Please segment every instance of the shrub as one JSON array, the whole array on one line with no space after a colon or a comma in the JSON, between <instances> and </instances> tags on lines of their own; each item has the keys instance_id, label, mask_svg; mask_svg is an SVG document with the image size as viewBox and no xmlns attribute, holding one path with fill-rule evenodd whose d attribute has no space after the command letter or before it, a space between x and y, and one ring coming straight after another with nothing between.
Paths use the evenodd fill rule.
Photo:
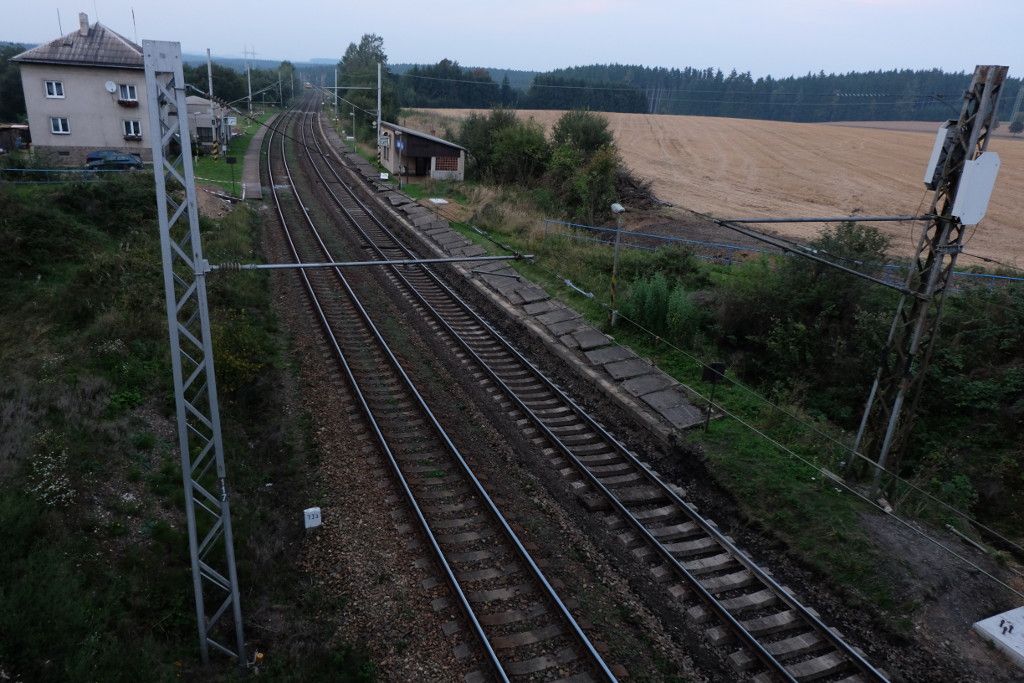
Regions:
<instances>
[{"instance_id":1,"label":"shrub","mask_svg":"<svg viewBox=\"0 0 1024 683\"><path fill-rule=\"evenodd\" d=\"M672 340L678 344L685 346L692 346L697 333L701 331L705 323L705 317L703 312L693 301L690 294L682 286L678 286L672 290L667 303L666 322L667 333Z\"/></svg>"},{"instance_id":2,"label":"shrub","mask_svg":"<svg viewBox=\"0 0 1024 683\"><path fill-rule=\"evenodd\" d=\"M668 281L662 273L657 273L649 278L642 278L634 281L627 291L620 307L621 311L625 317L649 330L658 334L664 334L667 326L666 317L670 292Z\"/></svg>"},{"instance_id":3,"label":"shrub","mask_svg":"<svg viewBox=\"0 0 1024 683\"><path fill-rule=\"evenodd\" d=\"M552 132L552 142L554 146L560 146L567 145L581 152L584 156L588 156L605 147L610 147L614 145L613 135L608 127L608 121L603 115L583 110L565 112L557 121Z\"/></svg>"},{"instance_id":4,"label":"shrub","mask_svg":"<svg viewBox=\"0 0 1024 683\"><path fill-rule=\"evenodd\" d=\"M546 168L550 152L543 130L539 124L531 120L527 122L515 122L496 131L493 136L493 144L490 154L490 173L499 182L531 184L542 176Z\"/></svg>"}]
</instances>

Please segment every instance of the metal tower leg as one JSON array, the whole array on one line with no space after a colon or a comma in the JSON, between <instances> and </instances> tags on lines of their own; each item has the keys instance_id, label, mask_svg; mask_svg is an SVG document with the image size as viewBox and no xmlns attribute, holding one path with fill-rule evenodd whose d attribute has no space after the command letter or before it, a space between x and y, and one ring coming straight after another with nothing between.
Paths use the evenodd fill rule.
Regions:
<instances>
[{"instance_id":1,"label":"metal tower leg","mask_svg":"<svg viewBox=\"0 0 1024 683\"><path fill-rule=\"evenodd\" d=\"M244 666L246 657L214 367L205 277L207 265L202 253L180 46L179 42L143 41L149 124L159 222L162 261L186 515L201 658L206 663L211 647L237 659Z\"/></svg>"},{"instance_id":2,"label":"metal tower leg","mask_svg":"<svg viewBox=\"0 0 1024 683\"><path fill-rule=\"evenodd\" d=\"M889 333L881 364L873 381L853 449L875 458L880 468L898 466L898 457L909 441L915 412L938 332L944 300L967 227L951 213L966 161L973 160L986 150L995 121L998 102L1007 73L1006 66L978 66L964 100L959 118L955 123L954 134L946 146L946 157L940 173L929 186L935 191L929 213L931 217L920 236L906 285L916 296L902 295ZM874 472L875 487L879 482L881 468Z\"/></svg>"}]
</instances>

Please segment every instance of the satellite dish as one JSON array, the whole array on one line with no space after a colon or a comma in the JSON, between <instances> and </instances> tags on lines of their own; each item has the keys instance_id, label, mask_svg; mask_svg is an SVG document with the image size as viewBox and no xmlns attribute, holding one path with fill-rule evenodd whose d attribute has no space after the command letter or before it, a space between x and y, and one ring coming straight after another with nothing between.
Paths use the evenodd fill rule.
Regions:
<instances>
[{"instance_id":1,"label":"satellite dish","mask_svg":"<svg viewBox=\"0 0 1024 683\"><path fill-rule=\"evenodd\" d=\"M112 81L107 80L104 86L106 91L112 94L116 92L117 88L116 84Z\"/></svg>"}]
</instances>

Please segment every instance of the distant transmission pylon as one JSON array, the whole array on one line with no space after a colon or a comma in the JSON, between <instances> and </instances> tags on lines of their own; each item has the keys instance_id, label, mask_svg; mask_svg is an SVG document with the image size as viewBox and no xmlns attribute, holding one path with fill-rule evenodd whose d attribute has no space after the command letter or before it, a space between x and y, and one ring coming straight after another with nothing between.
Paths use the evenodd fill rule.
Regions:
<instances>
[{"instance_id":1,"label":"distant transmission pylon","mask_svg":"<svg viewBox=\"0 0 1024 683\"><path fill-rule=\"evenodd\" d=\"M879 367L869 394L853 449L877 460L880 467L875 474L876 483L883 467L906 447L922 385L936 340L944 299L967 227L978 222L953 213L964 178L979 170L983 164L972 164L986 151L996 116L998 102L1008 70L1007 66L977 66L958 120L945 124L940 133L925 182L935 192L929 213L931 217L921 234L906 285L915 295L901 295ZM998 168L998 157L989 152L989 160Z\"/></svg>"},{"instance_id":2,"label":"distant transmission pylon","mask_svg":"<svg viewBox=\"0 0 1024 683\"><path fill-rule=\"evenodd\" d=\"M244 639L214 367L205 274L207 265L202 252L187 112L180 43L143 40L144 62L149 111L149 136L152 150L178 434L195 605L201 658L206 663L210 647L237 659L241 666L246 663Z\"/></svg>"},{"instance_id":3,"label":"distant transmission pylon","mask_svg":"<svg viewBox=\"0 0 1024 683\"><path fill-rule=\"evenodd\" d=\"M1022 103L1024 103L1024 78L1022 78L1020 82L1012 112L1009 119L1010 123L1017 121L1021 111Z\"/></svg>"}]
</instances>

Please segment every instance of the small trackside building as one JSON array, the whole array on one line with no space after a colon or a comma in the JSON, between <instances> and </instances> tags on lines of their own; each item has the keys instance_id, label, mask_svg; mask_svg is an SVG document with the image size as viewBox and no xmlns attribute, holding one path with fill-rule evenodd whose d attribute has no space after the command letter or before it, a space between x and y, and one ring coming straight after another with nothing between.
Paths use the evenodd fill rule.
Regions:
<instances>
[{"instance_id":1,"label":"small trackside building","mask_svg":"<svg viewBox=\"0 0 1024 683\"><path fill-rule=\"evenodd\" d=\"M439 180L464 180L466 148L430 134L382 121L379 142L379 162L393 174L399 174L405 169L404 176L426 176Z\"/></svg>"},{"instance_id":2,"label":"small trackside building","mask_svg":"<svg viewBox=\"0 0 1024 683\"><path fill-rule=\"evenodd\" d=\"M87 15L80 13L79 30L16 55L12 60L19 64L30 130L35 154L52 154L54 163L77 165L84 163L86 154L92 150L111 149L136 154L147 160L151 158L148 136L148 113L142 48L98 22L90 26Z\"/></svg>"}]
</instances>

